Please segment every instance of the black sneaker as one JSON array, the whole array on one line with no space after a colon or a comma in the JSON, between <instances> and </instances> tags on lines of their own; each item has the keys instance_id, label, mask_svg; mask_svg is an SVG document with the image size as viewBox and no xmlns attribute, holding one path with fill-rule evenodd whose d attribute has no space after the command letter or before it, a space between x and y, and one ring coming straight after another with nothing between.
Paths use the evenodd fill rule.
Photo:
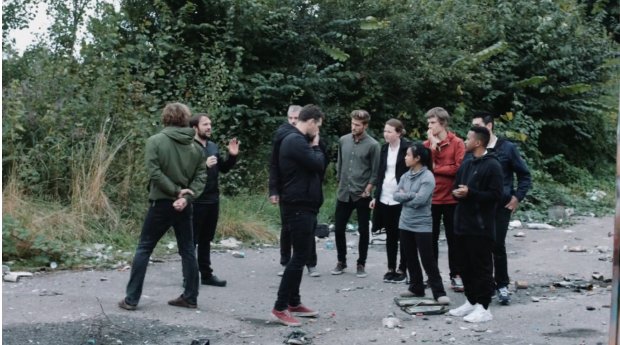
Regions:
<instances>
[{"instance_id":1,"label":"black sneaker","mask_svg":"<svg viewBox=\"0 0 620 345\"><path fill-rule=\"evenodd\" d=\"M208 285L220 287L225 287L227 283L227 281L225 280L220 280L217 276L213 275L209 276L211 277L201 279L201 284L204 285Z\"/></svg>"},{"instance_id":2,"label":"black sneaker","mask_svg":"<svg viewBox=\"0 0 620 345\"><path fill-rule=\"evenodd\" d=\"M392 277L391 283L405 283L407 279L407 275L403 272L396 272Z\"/></svg>"},{"instance_id":3,"label":"black sneaker","mask_svg":"<svg viewBox=\"0 0 620 345\"><path fill-rule=\"evenodd\" d=\"M391 283L393 278L396 274L396 273L392 271L388 271L384 276L383 278L383 282L387 283Z\"/></svg>"}]
</instances>

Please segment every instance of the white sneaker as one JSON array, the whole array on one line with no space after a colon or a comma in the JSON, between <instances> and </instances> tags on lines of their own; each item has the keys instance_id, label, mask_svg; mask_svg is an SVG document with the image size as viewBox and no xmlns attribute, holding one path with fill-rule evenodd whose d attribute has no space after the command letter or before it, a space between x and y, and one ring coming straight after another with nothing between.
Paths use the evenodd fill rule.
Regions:
<instances>
[{"instance_id":1,"label":"white sneaker","mask_svg":"<svg viewBox=\"0 0 620 345\"><path fill-rule=\"evenodd\" d=\"M463 317L469 314L473 311L474 311L474 307L467 299L464 304L459 307L458 308L449 310L448 314L458 317Z\"/></svg>"},{"instance_id":2,"label":"white sneaker","mask_svg":"<svg viewBox=\"0 0 620 345\"><path fill-rule=\"evenodd\" d=\"M317 271L316 267L308 267L308 274L312 277L319 277L322 275Z\"/></svg>"},{"instance_id":3,"label":"white sneaker","mask_svg":"<svg viewBox=\"0 0 620 345\"><path fill-rule=\"evenodd\" d=\"M490 321L494 318L493 317L489 309L484 309L484 307L480 304L476 304L473 311L463 318L464 321L472 323L478 323Z\"/></svg>"}]
</instances>

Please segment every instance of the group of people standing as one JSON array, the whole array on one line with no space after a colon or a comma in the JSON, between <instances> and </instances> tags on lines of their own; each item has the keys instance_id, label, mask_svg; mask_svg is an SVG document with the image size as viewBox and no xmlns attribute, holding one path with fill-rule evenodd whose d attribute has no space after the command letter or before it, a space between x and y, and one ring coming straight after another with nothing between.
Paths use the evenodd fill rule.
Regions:
<instances>
[{"instance_id":1,"label":"group of people standing","mask_svg":"<svg viewBox=\"0 0 620 345\"><path fill-rule=\"evenodd\" d=\"M384 282L405 282L409 275L409 288L400 295L406 297L424 297L427 285L438 304L450 305L438 267L438 242L442 223L448 244L448 264L451 287L455 292L465 292L466 302L448 313L460 317L469 322L485 322L493 319L488 305L496 291L500 304L507 305L510 301L505 239L510 217L531 186L531 176L514 143L494 136L493 114L480 113L475 115L465 141L448 129L450 115L444 108L436 107L425 113L428 126L427 141L411 143L407 140L403 123L396 119L387 120L383 132L386 143L382 146L366 132L371 116L366 110L354 110L351 114L351 132L339 138L336 166L337 187L335 218L335 235L338 261L330 274L341 275L347 268L346 226L354 210L357 214L359 238L356 276L362 278L368 276L365 268L369 241L371 212L373 217L373 231L386 230L387 272L383 277ZM320 186L328 161L325 150L319 147L318 126L315 137L306 135L306 145L312 149L282 155L283 139L291 133L290 124L285 124L277 131L273 141L270 175L270 199L274 204L280 202L282 220L281 263L284 267L283 277L272 314L282 324L293 326L302 325L296 316L316 316L317 312L302 304L299 291L304 265L308 266L309 276L319 276L314 237L293 243L293 259L289 259L291 241L287 239L299 231L284 215L290 206L300 212L310 208L299 204L301 199L277 200L285 191L294 187L293 176L310 171L317 175L312 178L315 183L295 181L305 188ZM288 179L283 177L281 163L291 159L298 161ZM324 198L319 192L316 201L312 221L302 228L306 231L308 226L316 227L316 214ZM288 116L295 118L300 107L291 106ZM514 187L514 174L519 184ZM428 278L425 283L422 267ZM399 246L401 254L397 261Z\"/></svg>"},{"instance_id":2,"label":"group of people standing","mask_svg":"<svg viewBox=\"0 0 620 345\"><path fill-rule=\"evenodd\" d=\"M346 228L354 209L357 215L359 239L356 277L367 277L366 264L372 211L373 231L386 230L387 273L382 277L385 282L409 282L408 288L401 296L425 297L425 287L429 287L437 304L450 304L438 267L438 241L442 222L448 245L448 263L451 286L454 291L465 293L466 303L448 312L472 323L492 320L489 305L495 290L501 304L510 304L505 240L510 217L531 186L531 175L515 144L494 135L493 114L475 114L465 142L448 129L449 113L438 106L427 112L428 133L425 142L408 142L402 121L395 119L387 120L383 132L386 143L382 146L367 133L371 115L363 109L351 112L351 132L339 138L336 171L338 183L335 216L335 231L337 262L330 274L341 275L347 268ZM214 236L219 212L218 174L234 167L239 151L239 142L234 138L229 141L228 152L223 160L217 145L211 141L211 118L203 112L192 117L188 107L180 103L170 103L162 111L163 130L147 140L145 152L149 183L149 207L135 255L125 297L118 305L125 310L135 310L139 301L150 255L157 243L170 227L174 229L182 261L184 293L167 303L174 306L197 308L198 284L225 286L226 282L213 274L210 259L210 243ZM318 106L289 106L288 122L279 127L273 136L269 175L269 200L279 206L282 226L280 241L281 280L272 314L280 323L291 326L302 325L296 317L315 317L318 312L302 304L299 290L305 266L312 277L318 276L315 237L318 213L323 201L322 183L329 162L327 146L319 134L325 115ZM425 283L422 267L428 278ZM518 184L514 188L514 174Z\"/></svg>"}]
</instances>

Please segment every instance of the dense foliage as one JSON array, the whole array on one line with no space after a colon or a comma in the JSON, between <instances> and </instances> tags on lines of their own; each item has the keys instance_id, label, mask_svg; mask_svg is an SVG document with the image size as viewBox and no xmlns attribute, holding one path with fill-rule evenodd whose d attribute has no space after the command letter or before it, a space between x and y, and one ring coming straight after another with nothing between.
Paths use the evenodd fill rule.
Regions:
<instances>
[{"instance_id":1,"label":"dense foliage","mask_svg":"<svg viewBox=\"0 0 620 345\"><path fill-rule=\"evenodd\" d=\"M213 113L217 142L236 135L241 140L243 153L239 168L222 180L227 193L262 193L266 186L266 160L272 132L283 120L288 104L317 103L329 114L321 134L332 141L348 131L350 110L364 108L372 113L371 134L380 139L383 123L392 116L404 120L411 138L420 140L425 132L424 112L433 106L443 106L453 114L452 128L463 136L473 110L488 110L502 115L497 132L519 142L539 181L573 183L585 176L612 177L618 92L617 3L606 1L546 0L399 0L287 0L123 0L118 10L108 3L91 0L47 2L54 22L44 40L32 44L22 55L15 52L6 32L27 26L26 16L39 1L4 1L3 6L3 180L16 179L28 195L73 204L85 201L78 196L88 190L101 189L94 212L110 215L109 203L121 208L144 198L146 181L141 159L144 139L158 131L160 111L168 101L186 101L193 110ZM532 197L533 203L548 203L549 193ZM87 38L79 40L81 27Z\"/></svg>"}]
</instances>

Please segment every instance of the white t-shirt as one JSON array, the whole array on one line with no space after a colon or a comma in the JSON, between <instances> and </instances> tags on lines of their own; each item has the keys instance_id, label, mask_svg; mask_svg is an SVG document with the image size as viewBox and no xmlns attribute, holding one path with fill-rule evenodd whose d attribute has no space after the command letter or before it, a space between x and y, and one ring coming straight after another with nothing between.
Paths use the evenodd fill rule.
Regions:
<instances>
[{"instance_id":1,"label":"white t-shirt","mask_svg":"<svg viewBox=\"0 0 620 345\"><path fill-rule=\"evenodd\" d=\"M387 166L382 186L382 192L380 198L380 202L386 205L398 205L398 202L394 201L393 196L396 191L397 191L398 183L396 179L396 164L398 152L400 147L400 143L394 150L388 144Z\"/></svg>"}]
</instances>

